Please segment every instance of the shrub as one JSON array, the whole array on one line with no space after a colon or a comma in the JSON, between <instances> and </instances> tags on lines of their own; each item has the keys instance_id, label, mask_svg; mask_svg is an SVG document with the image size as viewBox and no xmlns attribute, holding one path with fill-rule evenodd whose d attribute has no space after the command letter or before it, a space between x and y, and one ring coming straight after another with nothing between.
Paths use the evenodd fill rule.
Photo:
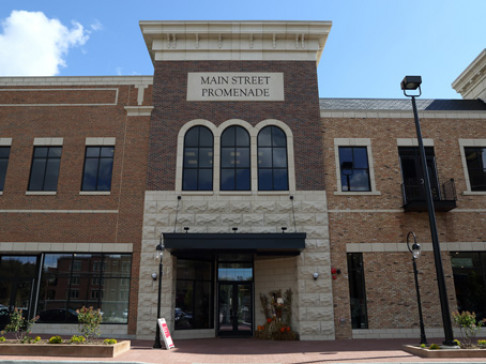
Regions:
<instances>
[{"instance_id":1,"label":"shrub","mask_svg":"<svg viewBox=\"0 0 486 364\"><path fill-rule=\"evenodd\" d=\"M0 342L5 342L6 341L5 337L1 336L0 338Z\"/></svg>"},{"instance_id":2,"label":"shrub","mask_svg":"<svg viewBox=\"0 0 486 364\"><path fill-rule=\"evenodd\" d=\"M454 339L453 342L455 345L460 347L461 346L461 342L457 339Z\"/></svg>"},{"instance_id":3,"label":"shrub","mask_svg":"<svg viewBox=\"0 0 486 364\"><path fill-rule=\"evenodd\" d=\"M112 338L108 338L104 340L103 343L107 345L112 345L117 344L117 340Z\"/></svg>"},{"instance_id":4,"label":"shrub","mask_svg":"<svg viewBox=\"0 0 486 364\"><path fill-rule=\"evenodd\" d=\"M455 323L460 329L464 339L461 347L470 348L474 345L472 343L480 329L483 326L484 322L480 320L478 322L476 319L476 315L474 312L464 311L462 313L454 312L452 315Z\"/></svg>"},{"instance_id":5,"label":"shrub","mask_svg":"<svg viewBox=\"0 0 486 364\"><path fill-rule=\"evenodd\" d=\"M73 335L70 339L70 343L77 344L81 344L85 342L86 340L87 339L83 336L81 336Z\"/></svg>"},{"instance_id":6,"label":"shrub","mask_svg":"<svg viewBox=\"0 0 486 364\"><path fill-rule=\"evenodd\" d=\"M429 350L436 350L440 349L439 345L435 344L431 344L429 347Z\"/></svg>"},{"instance_id":7,"label":"shrub","mask_svg":"<svg viewBox=\"0 0 486 364\"><path fill-rule=\"evenodd\" d=\"M421 345L420 343L420 348L426 348L426 344L422 343Z\"/></svg>"},{"instance_id":8,"label":"shrub","mask_svg":"<svg viewBox=\"0 0 486 364\"><path fill-rule=\"evenodd\" d=\"M13 312L11 313L9 318L10 320L9 324L6 325L5 330L8 332L13 332L18 342L32 342L29 340L32 340L29 335L34 324L38 319L40 317L35 317L29 320L23 317L23 313L22 309L15 307Z\"/></svg>"},{"instance_id":9,"label":"shrub","mask_svg":"<svg viewBox=\"0 0 486 364\"><path fill-rule=\"evenodd\" d=\"M478 340L477 343L478 346L482 349L486 349L486 340Z\"/></svg>"},{"instance_id":10,"label":"shrub","mask_svg":"<svg viewBox=\"0 0 486 364\"><path fill-rule=\"evenodd\" d=\"M48 343L51 344L59 344L63 343L63 341L61 337L62 336L54 336L50 338L49 337Z\"/></svg>"},{"instance_id":11,"label":"shrub","mask_svg":"<svg viewBox=\"0 0 486 364\"><path fill-rule=\"evenodd\" d=\"M99 327L102 321L102 315L99 309L95 310L92 306L87 309L84 305L82 308L76 311L78 314L79 330L84 337L86 337L88 342L92 341L95 337L100 335L100 331Z\"/></svg>"},{"instance_id":12,"label":"shrub","mask_svg":"<svg viewBox=\"0 0 486 364\"><path fill-rule=\"evenodd\" d=\"M34 339L34 343L41 341L41 337L40 336L36 336Z\"/></svg>"}]
</instances>

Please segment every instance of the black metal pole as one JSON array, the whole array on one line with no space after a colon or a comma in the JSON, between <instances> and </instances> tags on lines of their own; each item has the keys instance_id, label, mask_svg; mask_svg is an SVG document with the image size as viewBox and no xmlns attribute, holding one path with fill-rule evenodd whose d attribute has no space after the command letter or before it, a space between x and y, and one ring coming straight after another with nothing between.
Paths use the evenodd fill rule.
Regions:
<instances>
[{"instance_id":1,"label":"black metal pole","mask_svg":"<svg viewBox=\"0 0 486 364\"><path fill-rule=\"evenodd\" d=\"M417 297L418 307L419 316L420 332L420 344L424 344L427 345L427 340L426 338L424 325L422 309L420 293L418 279L418 273L416 264L416 260L412 255L413 267L415 281L415 285Z\"/></svg>"},{"instance_id":2,"label":"black metal pole","mask_svg":"<svg viewBox=\"0 0 486 364\"><path fill-rule=\"evenodd\" d=\"M449 308L441 256L434 206L431 190L429 175L426 162L426 158L419 119L415 100L415 96L410 96L412 100L412 104L416 130L418 140L420 156L424 178L425 194L427 206L434 257L437 279L443 326L445 338L443 345L452 346L454 345L453 333Z\"/></svg>"},{"instance_id":3,"label":"black metal pole","mask_svg":"<svg viewBox=\"0 0 486 364\"><path fill-rule=\"evenodd\" d=\"M159 264L158 285L158 290L157 311L157 318L155 319L159 319L160 317L161 294L162 276L162 256L160 256L159 259ZM162 347L160 339L160 330L158 326L158 322L156 321L155 341L154 342L153 348L157 349L162 348Z\"/></svg>"}]
</instances>

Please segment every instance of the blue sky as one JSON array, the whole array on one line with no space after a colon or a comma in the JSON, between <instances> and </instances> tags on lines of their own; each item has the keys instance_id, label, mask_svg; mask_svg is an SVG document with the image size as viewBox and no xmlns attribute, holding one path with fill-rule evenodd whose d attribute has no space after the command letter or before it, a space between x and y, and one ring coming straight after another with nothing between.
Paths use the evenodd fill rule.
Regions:
<instances>
[{"instance_id":1,"label":"blue sky","mask_svg":"<svg viewBox=\"0 0 486 364\"><path fill-rule=\"evenodd\" d=\"M399 82L407 74L423 76L423 98L461 98L450 85L486 46L486 0L278 0L221 1L217 0L138 0L134 1L114 0L81 1L57 0L0 0L0 76L25 74L32 75L44 74L66 76L106 75L152 75L153 67L138 25L139 20L331 20L333 25L318 68L320 97L345 97L402 98Z\"/></svg>"}]
</instances>

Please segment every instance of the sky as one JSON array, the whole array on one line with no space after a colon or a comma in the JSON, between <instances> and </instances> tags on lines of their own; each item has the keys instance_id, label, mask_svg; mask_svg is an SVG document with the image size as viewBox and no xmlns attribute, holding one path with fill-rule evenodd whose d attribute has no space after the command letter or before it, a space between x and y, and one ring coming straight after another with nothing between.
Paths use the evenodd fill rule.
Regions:
<instances>
[{"instance_id":1,"label":"sky","mask_svg":"<svg viewBox=\"0 0 486 364\"><path fill-rule=\"evenodd\" d=\"M451 87L452 83L486 46L486 0L224 0L96 0L71 1L67 0L0 0L0 76L82 76L153 75L153 67L139 27L139 20L305 20L332 21L332 27L318 67L319 92L321 97L366 98L401 98L400 82L405 75L422 75L422 98L458 99L462 97Z\"/></svg>"}]
</instances>

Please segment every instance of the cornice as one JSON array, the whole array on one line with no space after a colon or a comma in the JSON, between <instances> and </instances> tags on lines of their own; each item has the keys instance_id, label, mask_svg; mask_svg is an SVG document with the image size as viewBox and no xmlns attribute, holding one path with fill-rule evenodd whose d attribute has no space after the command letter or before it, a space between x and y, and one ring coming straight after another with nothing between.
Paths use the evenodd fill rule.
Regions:
<instances>
[{"instance_id":1,"label":"cornice","mask_svg":"<svg viewBox=\"0 0 486 364\"><path fill-rule=\"evenodd\" d=\"M56 76L54 77L0 77L0 86L64 86L68 85L75 86L106 85L153 85L153 76Z\"/></svg>"},{"instance_id":2,"label":"cornice","mask_svg":"<svg viewBox=\"0 0 486 364\"><path fill-rule=\"evenodd\" d=\"M457 78L452 84L452 87L465 98L472 98L467 94L482 81L486 78L486 49L484 49L474 60Z\"/></svg>"},{"instance_id":3,"label":"cornice","mask_svg":"<svg viewBox=\"0 0 486 364\"><path fill-rule=\"evenodd\" d=\"M264 60L275 61L282 60L319 61L332 25L330 21L141 21L140 26L145 42L153 62L158 61L211 60Z\"/></svg>"},{"instance_id":4,"label":"cornice","mask_svg":"<svg viewBox=\"0 0 486 364\"><path fill-rule=\"evenodd\" d=\"M375 119L406 118L411 119L413 118L413 114L411 110L340 110L320 109L320 117L323 119L356 118ZM419 110L419 119L486 119L486 112L479 110L463 110L445 111L435 110L431 111L423 110Z\"/></svg>"}]
</instances>

